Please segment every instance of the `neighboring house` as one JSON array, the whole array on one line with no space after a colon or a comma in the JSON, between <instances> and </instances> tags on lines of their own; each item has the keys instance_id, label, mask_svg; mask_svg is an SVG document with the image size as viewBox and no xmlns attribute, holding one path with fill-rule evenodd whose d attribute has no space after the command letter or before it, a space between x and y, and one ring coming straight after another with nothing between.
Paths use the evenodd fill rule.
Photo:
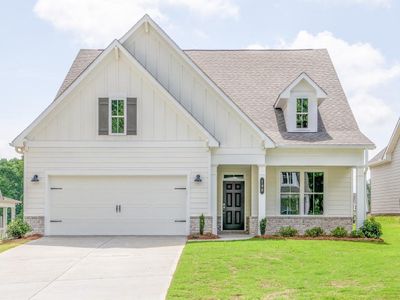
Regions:
<instances>
[{"instance_id":1,"label":"neighboring house","mask_svg":"<svg viewBox=\"0 0 400 300\"><path fill-rule=\"evenodd\" d=\"M400 135L400 120L399 118L393 133L387 146L383 149L374 157L369 161L369 165L371 174L371 214L375 215L384 214L400 214L400 141L399 143Z\"/></svg>"},{"instance_id":2,"label":"neighboring house","mask_svg":"<svg viewBox=\"0 0 400 300\"><path fill-rule=\"evenodd\" d=\"M0 239L6 235L8 223L8 210L12 211L11 212L11 217L10 221L14 220L16 215L16 205L21 203L21 201L16 200L9 198L3 196L1 190L0 191L0 207L1 211L0 216Z\"/></svg>"},{"instance_id":3,"label":"neighboring house","mask_svg":"<svg viewBox=\"0 0 400 300\"><path fill-rule=\"evenodd\" d=\"M238 231L257 233L259 221L265 216L268 220L267 232L276 232L282 226L293 225L303 232L307 227L320 226L328 230L337 226L352 227L353 185L357 189L358 225L365 219L365 190L366 150L374 147L373 143L360 132L327 51L323 50L181 50L147 14L126 34L103 50L80 50L55 99L45 111L11 143L24 155L25 168L24 215L36 230L49 235L103 235L146 234L181 235L199 231L199 215L205 214L207 232ZM353 169L358 173L353 183Z\"/></svg>"}]
</instances>

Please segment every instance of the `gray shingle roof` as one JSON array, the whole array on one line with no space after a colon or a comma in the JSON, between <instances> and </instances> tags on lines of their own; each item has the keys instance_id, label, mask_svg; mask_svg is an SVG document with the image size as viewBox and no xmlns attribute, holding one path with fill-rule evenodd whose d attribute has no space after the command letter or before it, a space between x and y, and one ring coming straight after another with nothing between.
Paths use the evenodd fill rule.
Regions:
<instances>
[{"instance_id":1,"label":"gray shingle roof","mask_svg":"<svg viewBox=\"0 0 400 300\"><path fill-rule=\"evenodd\" d=\"M81 49L78 53L71 66L62 84L57 93L56 98L62 94L74 81L95 59L103 50L99 49Z\"/></svg>"},{"instance_id":2,"label":"gray shingle roof","mask_svg":"<svg viewBox=\"0 0 400 300\"><path fill-rule=\"evenodd\" d=\"M307 145L311 144L322 145L366 145L373 146L372 142L360 132L327 51L322 49L320 50L185 50L185 52L225 93L229 97L238 105L240 109L252 119L254 123L279 145ZM282 110L273 107L278 96L291 82L299 76L303 71L314 80L328 95L324 102L319 106L319 128L317 133L287 133ZM58 96L80 75L102 51L86 49L79 52L57 95Z\"/></svg>"},{"instance_id":3,"label":"gray shingle roof","mask_svg":"<svg viewBox=\"0 0 400 300\"><path fill-rule=\"evenodd\" d=\"M278 144L319 144L374 145L371 141L360 132L327 51L325 49L315 50L189 50L185 52L251 119ZM299 76L303 71L314 80L328 95L324 102L319 107L319 127L317 133L287 133L282 110L273 107L278 95L295 79Z\"/></svg>"}]
</instances>

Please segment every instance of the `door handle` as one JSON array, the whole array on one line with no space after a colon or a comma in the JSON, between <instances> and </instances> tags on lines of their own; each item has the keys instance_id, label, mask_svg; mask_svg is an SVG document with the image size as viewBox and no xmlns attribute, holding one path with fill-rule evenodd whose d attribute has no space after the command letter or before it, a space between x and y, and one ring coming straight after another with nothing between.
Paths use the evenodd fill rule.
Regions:
<instances>
[{"instance_id":1,"label":"door handle","mask_svg":"<svg viewBox=\"0 0 400 300\"><path fill-rule=\"evenodd\" d=\"M121 213L121 205L119 205L119 213Z\"/></svg>"}]
</instances>

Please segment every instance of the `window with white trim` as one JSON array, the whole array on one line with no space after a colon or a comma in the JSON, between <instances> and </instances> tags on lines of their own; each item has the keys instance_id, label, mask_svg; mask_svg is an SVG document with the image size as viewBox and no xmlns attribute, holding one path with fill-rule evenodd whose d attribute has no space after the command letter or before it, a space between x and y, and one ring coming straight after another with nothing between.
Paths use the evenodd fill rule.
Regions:
<instances>
[{"instance_id":1,"label":"window with white trim","mask_svg":"<svg viewBox=\"0 0 400 300\"><path fill-rule=\"evenodd\" d=\"M324 172L306 172L302 173L298 172L289 172L285 171L280 173L280 211L281 215L324 215ZM304 180L301 176L304 176Z\"/></svg>"},{"instance_id":2,"label":"window with white trim","mask_svg":"<svg viewBox=\"0 0 400 300\"><path fill-rule=\"evenodd\" d=\"M110 133L114 135L122 135L126 134L126 99L111 99L110 102Z\"/></svg>"},{"instance_id":3,"label":"window with white trim","mask_svg":"<svg viewBox=\"0 0 400 300\"><path fill-rule=\"evenodd\" d=\"M300 212L300 172L281 172L280 177L280 199L281 209L280 211L282 215L298 215Z\"/></svg>"},{"instance_id":4,"label":"window with white trim","mask_svg":"<svg viewBox=\"0 0 400 300\"><path fill-rule=\"evenodd\" d=\"M323 215L324 191L324 172L304 172L304 215Z\"/></svg>"},{"instance_id":5,"label":"window with white trim","mask_svg":"<svg viewBox=\"0 0 400 300\"><path fill-rule=\"evenodd\" d=\"M299 129L307 129L309 121L308 98L296 98L296 128Z\"/></svg>"}]
</instances>

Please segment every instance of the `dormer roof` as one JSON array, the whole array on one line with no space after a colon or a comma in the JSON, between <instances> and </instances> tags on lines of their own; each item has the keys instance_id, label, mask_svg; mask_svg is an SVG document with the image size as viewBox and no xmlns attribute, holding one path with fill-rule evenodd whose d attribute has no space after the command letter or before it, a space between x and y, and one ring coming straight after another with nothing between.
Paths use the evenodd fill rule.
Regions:
<instances>
[{"instance_id":1,"label":"dormer roof","mask_svg":"<svg viewBox=\"0 0 400 300\"><path fill-rule=\"evenodd\" d=\"M304 80L306 82L314 89L318 101L318 105L321 104L324 99L327 98L327 93L309 76L304 72L303 72L298 76L279 94L277 99L274 105L275 108L282 108L284 104L290 97L291 92L300 82Z\"/></svg>"}]
</instances>

